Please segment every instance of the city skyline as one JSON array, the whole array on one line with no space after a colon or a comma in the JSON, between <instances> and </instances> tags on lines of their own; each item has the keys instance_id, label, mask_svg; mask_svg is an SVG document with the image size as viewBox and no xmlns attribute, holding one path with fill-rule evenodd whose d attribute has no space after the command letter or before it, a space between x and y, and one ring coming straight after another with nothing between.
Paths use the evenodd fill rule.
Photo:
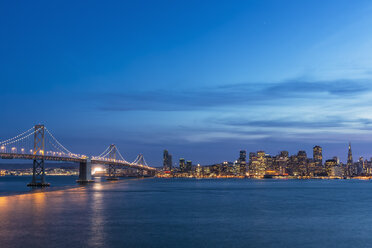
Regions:
<instances>
[{"instance_id":1,"label":"city skyline","mask_svg":"<svg viewBox=\"0 0 372 248\"><path fill-rule=\"evenodd\" d=\"M330 158L323 158L323 152L322 147L314 145L312 155L303 150L299 150L296 154L292 154L284 150L277 154L269 154L264 151L249 152L247 157L247 150L240 150L238 159L231 161L225 161L218 163L206 165L197 164L184 158L180 158L178 164L171 166L172 156L167 149L163 151L163 167L157 172L157 177L164 178L243 178L263 179L265 178L286 179L361 179L366 180L372 178L372 158L361 158L354 160L352 152L351 143L349 143L348 152L348 158L346 163L341 162L337 156Z\"/></svg>"},{"instance_id":2,"label":"city skyline","mask_svg":"<svg viewBox=\"0 0 372 248\"><path fill-rule=\"evenodd\" d=\"M352 141L354 157L372 157L372 121L370 100L372 95L371 53L372 35L369 31L372 23L372 4L368 1L353 2L344 0L325 1L266 1L181 1L139 2L114 1L108 5L95 1L74 3L42 1L38 4L7 2L0 3L0 26L3 35L0 41L0 63L2 70L0 77L3 121L0 136L4 139L38 123L47 125L70 150L89 155L96 154L113 142L118 145L126 158L133 160L141 151L150 163L160 167L164 148L170 150L175 158L182 157L205 164L234 159L234 154L241 149L249 151L263 150L273 155L284 149L294 153L299 150L310 152L314 144L323 147L325 157L339 156L342 161L347 161L347 143Z\"/></svg>"}]
</instances>

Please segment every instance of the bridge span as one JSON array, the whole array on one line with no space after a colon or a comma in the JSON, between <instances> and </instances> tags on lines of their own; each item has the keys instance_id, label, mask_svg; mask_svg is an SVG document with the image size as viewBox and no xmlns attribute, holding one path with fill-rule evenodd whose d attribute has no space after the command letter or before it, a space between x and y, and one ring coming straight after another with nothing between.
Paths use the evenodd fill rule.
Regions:
<instances>
[{"instance_id":1,"label":"bridge span","mask_svg":"<svg viewBox=\"0 0 372 248\"><path fill-rule=\"evenodd\" d=\"M91 174L91 168L92 164L99 164L108 166L108 180L117 180L116 171L119 168L133 168L143 174L154 177L156 169L154 167L148 166L142 154L139 154L133 162L129 162L124 159L116 145L112 144L102 153L97 156L87 157L89 156L73 153L71 152L60 143L44 125L36 125L24 132L12 138L0 142L0 155L2 159L20 159L33 161L33 172L32 181L27 185L33 187L42 187L49 186L45 179L45 161L58 161L79 163L79 176L78 183L84 183L93 182Z\"/></svg>"}]
</instances>

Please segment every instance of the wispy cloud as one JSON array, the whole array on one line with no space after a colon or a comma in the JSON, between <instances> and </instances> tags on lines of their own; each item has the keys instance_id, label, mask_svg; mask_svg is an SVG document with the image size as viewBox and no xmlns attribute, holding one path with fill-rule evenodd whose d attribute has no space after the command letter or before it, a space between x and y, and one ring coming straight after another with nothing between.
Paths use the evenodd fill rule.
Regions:
<instances>
[{"instance_id":1,"label":"wispy cloud","mask_svg":"<svg viewBox=\"0 0 372 248\"><path fill-rule=\"evenodd\" d=\"M274 83L249 83L228 85L224 85L214 88L204 88L181 91L168 90L161 90L130 92L112 92L96 94L95 98L99 101L101 110L110 111L188 111L235 106L254 106L258 104L286 103L284 101L293 101L297 99L309 100L316 99L322 99L327 100L341 98L352 98L365 93L370 92L372 88L369 80L350 80L316 81L291 80L289 81Z\"/></svg>"},{"instance_id":2,"label":"wispy cloud","mask_svg":"<svg viewBox=\"0 0 372 248\"><path fill-rule=\"evenodd\" d=\"M175 144L212 142L220 142L236 140L240 142L277 141L303 142L307 140L312 142L316 139L332 140L345 142L344 138L354 135L362 136L372 129L372 116L368 115L372 92L372 85L369 80L350 80L312 81L299 79L275 83L249 83L222 85L218 87L193 89L182 91L172 89L130 92L117 92L101 93L94 96L99 108L107 113L121 113L117 116L131 116L133 111L150 111L159 113L145 113L156 117L151 120L158 123L159 131L143 130L146 138L145 142L151 142L162 143L171 141ZM159 117L164 115L164 119Z\"/></svg>"},{"instance_id":3,"label":"wispy cloud","mask_svg":"<svg viewBox=\"0 0 372 248\"><path fill-rule=\"evenodd\" d=\"M299 128L314 128L312 129L321 128L344 128L357 127L360 129L368 129L372 128L372 119L354 118L349 119L338 117L329 117L320 119L320 118L311 121L305 120L298 121L300 120L276 119L272 119L269 117L264 120L252 120L241 118L225 118L213 120L216 123L232 126L236 126L266 128L290 128L294 127Z\"/></svg>"}]
</instances>

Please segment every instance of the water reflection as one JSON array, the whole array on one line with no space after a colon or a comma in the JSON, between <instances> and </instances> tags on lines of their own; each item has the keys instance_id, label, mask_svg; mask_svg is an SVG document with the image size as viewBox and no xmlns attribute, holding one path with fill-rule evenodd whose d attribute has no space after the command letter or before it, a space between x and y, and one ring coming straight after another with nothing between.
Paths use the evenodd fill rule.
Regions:
<instances>
[{"instance_id":1,"label":"water reflection","mask_svg":"<svg viewBox=\"0 0 372 248\"><path fill-rule=\"evenodd\" d=\"M90 205L90 209L91 213L90 218L90 227L91 233L90 231L91 236L88 242L90 247L104 247L104 237L105 227L104 218L104 214L103 193L99 190L102 189L102 185L96 184L94 187L94 191L92 197L92 201Z\"/></svg>"}]
</instances>

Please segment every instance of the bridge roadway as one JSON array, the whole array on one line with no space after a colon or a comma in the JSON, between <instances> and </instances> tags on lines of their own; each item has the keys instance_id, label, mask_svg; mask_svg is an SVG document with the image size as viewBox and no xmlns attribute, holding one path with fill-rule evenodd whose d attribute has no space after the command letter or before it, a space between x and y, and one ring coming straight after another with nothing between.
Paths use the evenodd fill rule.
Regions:
<instances>
[{"instance_id":1,"label":"bridge roadway","mask_svg":"<svg viewBox=\"0 0 372 248\"><path fill-rule=\"evenodd\" d=\"M2 159L15 159L36 160L41 160L41 159L49 161L58 161L69 162L82 163L86 163L89 158L88 157L84 158L64 157L57 156L41 155L27 154L5 153L0 153ZM151 171L155 171L156 169L152 167L134 164L126 163L122 161L118 160L114 160L106 159L108 160L91 159L91 164L111 165L120 166L126 166L131 168Z\"/></svg>"}]
</instances>

